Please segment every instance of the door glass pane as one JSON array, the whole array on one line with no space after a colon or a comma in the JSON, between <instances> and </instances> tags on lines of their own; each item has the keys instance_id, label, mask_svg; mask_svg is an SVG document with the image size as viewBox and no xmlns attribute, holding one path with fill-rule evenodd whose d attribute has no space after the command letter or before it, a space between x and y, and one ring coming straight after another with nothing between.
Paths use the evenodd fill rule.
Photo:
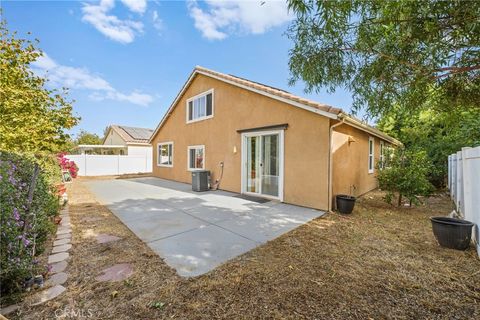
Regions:
<instances>
[{"instance_id":1,"label":"door glass pane","mask_svg":"<svg viewBox=\"0 0 480 320\"><path fill-rule=\"evenodd\" d=\"M255 193L259 191L257 187L257 168L258 164L257 157L258 153L257 152L257 137L247 137L247 166L246 175L247 173L246 182L247 182L246 191Z\"/></svg>"},{"instance_id":2,"label":"door glass pane","mask_svg":"<svg viewBox=\"0 0 480 320\"><path fill-rule=\"evenodd\" d=\"M261 186L262 194L274 196L278 196L279 176L279 142L278 135L277 134L273 135L265 135L261 137L262 142L262 146L261 167L262 165Z\"/></svg>"}]
</instances>

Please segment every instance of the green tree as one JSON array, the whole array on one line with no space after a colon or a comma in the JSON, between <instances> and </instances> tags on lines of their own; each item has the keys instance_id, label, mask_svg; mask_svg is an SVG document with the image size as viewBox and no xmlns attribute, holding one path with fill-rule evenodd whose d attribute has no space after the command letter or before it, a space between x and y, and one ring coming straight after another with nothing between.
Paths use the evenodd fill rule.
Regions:
<instances>
[{"instance_id":1,"label":"green tree","mask_svg":"<svg viewBox=\"0 0 480 320\"><path fill-rule=\"evenodd\" d=\"M59 91L46 88L46 79L35 74L32 70L30 64L43 54L32 41L24 39L18 39L16 33L10 33L6 25L6 21L2 20L0 24L0 35L1 39L0 54L0 149L17 152L53 152L62 151L69 137L65 130L74 127L80 119L72 114L72 103L66 99L66 89Z\"/></svg>"},{"instance_id":2,"label":"green tree","mask_svg":"<svg viewBox=\"0 0 480 320\"><path fill-rule=\"evenodd\" d=\"M288 0L289 8L297 15L287 35L295 42L290 54L289 66L292 74L291 83L301 80L306 82L306 92L317 91L325 86L330 92L339 87L347 87L354 95L353 111L357 111L365 107L370 116L377 116L389 111L395 105L407 110L414 110L423 105L424 101L430 100L431 106L445 110L459 108L478 107L480 100L480 1L467 1L404 0L400 1L368 0L331 1L303 0Z\"/></svg>"},{"instance_id":3,"label":"green tree","mask_svg":"<svg viewBox=\"0 0 480 320\"><path fill-rule=\"evenodd\" d=\"M78 134L76 139L75 142L76 145L82 145L80 144L87 145L97 145L102 144L102 140L98 135L94 133L90 133L84 130L80 130L79 134Z\"/></svg>"},{"instance_id":4,"label":"green tree","mask_svg":"<svg viewBox=\"0 0 480 320\"><path fill-rule=\"evenodd\" d=\"M377 175L379 183L379 187L386 192L385 200L390 204L398 193L397 206L401 205L403 197L407 198L412 205L412 203L419 204L419 196L428 196L431 192L433 188L427 178L429 172L431 168L431 164L428 159L427 155L425 151L414 151L403 149L399 149L392 152L387 152L384 163L379 164L379 169Z\"/></svg>"},{"instance_id":5,"label":"green tree","mask_svg":"<svg viewBox=\"0 0 480 320\"><path fill-rule=\"evenodd\" d=\"M408 112L395 106L391 111L380 118L377 124L379 129L402 141L407 149L425 151L432 164L432 168L429 174L429 179L436 187L443 187L445 183L447 171L447 161L448 155L458 151L463 147L471 146L472 147L480 145L480 109L473 109L459 110L455 112L439 112L431 108L414 112Z\"/></svg>"}]
</instances>

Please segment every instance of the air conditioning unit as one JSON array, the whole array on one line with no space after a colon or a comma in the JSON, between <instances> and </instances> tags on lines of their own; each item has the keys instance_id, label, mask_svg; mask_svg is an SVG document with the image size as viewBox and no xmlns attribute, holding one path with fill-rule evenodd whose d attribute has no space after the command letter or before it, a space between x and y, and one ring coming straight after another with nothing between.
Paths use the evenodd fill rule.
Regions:
<instances>
[{"instance_id":1,"label":"air conditioning unit","mask_svg":"<svg viewBox=\"0 0 480 320\"><path fill-rule=\"evenodd\" d=\"M192 172L192 190L198 192L208 191L209 189L210 175L210 171L204 170L198 170Z\"/></svg>"}]
</instances>

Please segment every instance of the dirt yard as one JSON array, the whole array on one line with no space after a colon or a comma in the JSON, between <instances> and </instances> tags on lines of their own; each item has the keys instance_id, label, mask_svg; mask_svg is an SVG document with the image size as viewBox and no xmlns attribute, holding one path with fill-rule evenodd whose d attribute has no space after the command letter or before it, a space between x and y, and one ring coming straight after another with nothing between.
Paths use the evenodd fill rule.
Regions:
<instances>
[{"instance_id":1,"label":"dirt yard","mask_svg":"<svg viewBox=\"0 0 480 320\"><path fill-rule=\"evenodd\" d=\"M56 315L79 319L218 319L255 319L259 318L312 319L383 319L387 318L410 319L480 319L480 262L473 247L464 252L440 248L431 233L430 216L448 214L451 210L450 200L443 194L430 198L424 207L396 209L382 202L380 192L373 192L360 199L352 216L328 214L274 240L227 263L205 275L190 279L182 279L132 233L106 208L98 204L80 179L69 187L71 220L73 225L73 245L68 271L67 291L55 300L34 308L22 307L21 312L10 317L17 319L54 319ZM101 270L117 263L132 263L135 272L128 280L117 282L99 282L94 279ZM116 235L123 239L109 244L97 244L95 236L101 233Z\"/></svg>"}]
</instances>

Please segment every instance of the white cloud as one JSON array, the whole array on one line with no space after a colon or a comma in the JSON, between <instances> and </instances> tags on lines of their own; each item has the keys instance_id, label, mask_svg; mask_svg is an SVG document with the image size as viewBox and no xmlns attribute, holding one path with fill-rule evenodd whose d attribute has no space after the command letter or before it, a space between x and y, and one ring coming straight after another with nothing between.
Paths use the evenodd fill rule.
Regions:
<instances>
[{"instance_id":1,"label":"white cloud","mask_svg":"<svg viewBox=\"0 0 480 320\"><path fill-rule=\"evenodd\" d=\"M147 1L145 0L121 0L123 4L129 8L131 10L130 11L142 14L145 12L147 5Z\"/></svg>"},{"instance_id":2,"label":"white cloud","mask_svg":"<svg viewBox=\"0 0 480 320\"><path fill-rule=\"evenodd\" d=\"M205 8L201 8L196 1L189 1L188 6L189 14L194 20L195 27L199 30L205 38L212 40L220 40L224 39L233 33L257 34L261 34L274 27L279 26L291 20L292 16L288 11L286 1L263 1L241 0L230 1L214 0L207 0L205 3Z\"/></svg>"},{"instance_id":3,"label":"white cloud","mask_svg":"<svg viewBox=\"0 0 480 320\"><path fill-rule=\"evenodd\" d=\"M93 91L89 97L97 101L108 100L113 100L130 103L142 106L148 106L153 100L152 96L136 90L128 94L119 91L112 87L110 83L101 77L93 74L88 69L67 66L58 64L46 54L44 52L43 56L39 57L32 65L35 72L40 75L45 75L48 79L51 86L58 87L66 87L74 89L84 89Z\"/></svg>"},{"instance_id":4,"label":"white cloud","mask_svg":"<svg viewBox=\"0 0 480 320\"><path fill-rule=\"evenodd\" d=\"M82 9L83 15L82 20L93 25L96 29L109 38L115 41L126 44L127 43L131 43L135 38L136 34L143 32L143 23L131 20L122 20L114 15L109 15L108 12L114 8L115 4L114 0L101 0L98 5L92 4L84 3ZM143 2L145 1L139 1L125 0L124 3L129 2L128 6L131 11L138 12L143 12L146 7L146 2L143 7L137 3Z\"/></svg>"},{"instance_id":5,"label":"white cloud","mask_svg":"<svg viewBox=\"0 0 480 320\"><path fill-rule=\"evenodd\" d=\"M162 19L159 16L157 11L155 9L152 14L152 19L154 28L158 31L162 31L164 27Z\"/></svg>"},{"instance_id":6,"label":"white cloud","mask_svg":"<svg viewBox=\"0 0 480 320\"><path fill-rule=\"evenodd\" d=\"M135 91L129 94L125 94L117 91L107 92L104 94L96 92L92 93L89 97L93 100L99 101L108 100L114 100L123 102L127 102L138 105L143 106L147 106L153 101L153 97L150 95L142 93L138 91Z\"/></svg>"}]
</instances>

